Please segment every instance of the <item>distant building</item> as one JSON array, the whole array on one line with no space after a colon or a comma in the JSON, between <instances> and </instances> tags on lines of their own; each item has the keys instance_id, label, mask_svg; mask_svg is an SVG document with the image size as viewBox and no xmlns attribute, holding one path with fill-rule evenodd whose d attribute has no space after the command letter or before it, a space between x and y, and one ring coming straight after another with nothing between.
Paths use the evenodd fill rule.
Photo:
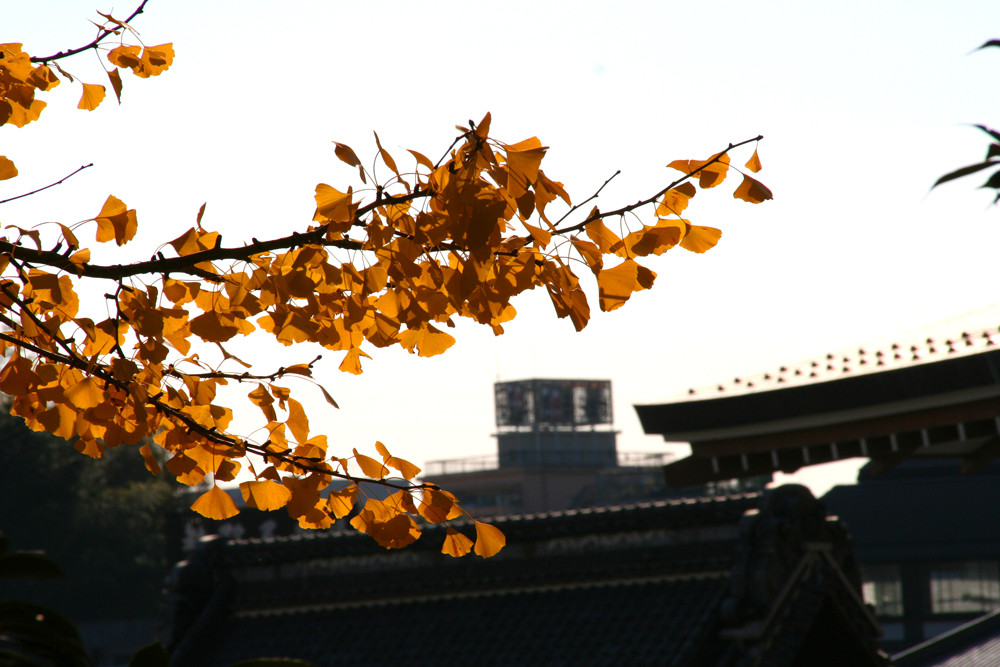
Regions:
<instances>
[{"instance_id":1,"label":"distant building","mask_svg":"<svg viewBox=\"0 0 1000 667\"><path fill-rule=\"evenodd\" d=\"M954 460L908 460L882 475L873 474L876 467L870 463L860 471L857 485L835 487L822 498L829 511L840 518L853 537L855 555L861 567L865 599L874 605L884 631L882 647L892 653L936 637L987 613L1000 609L1000 488L1000 464L993 464L973 475L961 475Z\"/></svg>"},{"instance_id":2,"label":"distant building","mask_svg":"<svg viewBox=\"0 0 1000 667\"><path fill-rule=\"evenodd\" d=\"M662 470L667 454L618 453L613 418L610 380L561 379L530 379L495 384L497 454L429 462L422 477L456 494L466 509L483 516L559 511L574 508L627 503L681 495L665 488ZM722 481L682 492L684 496L760 489L771 479L770 475L742 482Z\"/></svg>"},{"instance_id":3,"label":"distant building","mask_svg":"<svg viewBox=\"0 0 1000 667\"><path fill-rule=\"evenodd\" d=\"M507 535L507 547L493 558L452 558L439 552L444 526L428 526L422 539L401 550L384 550L368 537L352 531L325 532L261 540L207 539L173 577L172 663L191 667L222 665L263 656L297 658L324 667L359 665L656 665L688 667L881 667L889 664L877 646L878 624L860 598L860 579L845 530L804 487L792 485L766 492L498 518L491 521Z\"/></svg>"}]
</instances>

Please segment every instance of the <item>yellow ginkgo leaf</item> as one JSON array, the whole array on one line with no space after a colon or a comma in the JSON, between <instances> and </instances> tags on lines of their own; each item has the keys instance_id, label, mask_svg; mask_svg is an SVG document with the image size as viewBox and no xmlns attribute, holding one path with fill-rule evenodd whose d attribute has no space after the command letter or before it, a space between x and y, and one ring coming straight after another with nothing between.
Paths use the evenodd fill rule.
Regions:
<instances>
[{"instance_id":1,"label":"yellow ginkgo leaf","mask_svg":"<svg viewBox=\"0 0 1000 667\"><path fill-rule=\"evenodd\" d=\"M101 387L98 380L92 377L88 376L76 383L65 391L65 398L73 407L83 410L95 407L101 404L107 399L104 391Z\"/></svg>"},{"instance_id":2,"label":"yellow ginkgo leaf","mask_svg":"<svg viewBox=\"0 0 1000 667\"><path fill-rule=\"evenodd\" d=\"M463 534L449 526L447 530L441 552L454 557L461 557L465 555L472 549L473 541Z\"/></svg>"},{"instance_id":3,"label":"yellow ginkgo leaf","mask_svg":"<svg viewBox=\"0 0 1000 667\"><path fill-rule=\"evenodd\" d=\"M745 165L747 169L755 173L759 172L762 168L760 160L758 154L756 147L754 152L750 158Z\"/></svg>"},{"instance_id":4,"label":"yellow ginkgo leaf","mask_svg":"<svg viewBox=\"0 0 1000 667\"><path fill-rule=\"evenodd\" d=\"M734 198L738 198L751 203L760 203L773 198L772 192L762 183L748 176L744 175L743 181L734 193Z\"/></svg>"},{"instance_id":5,"label":"yellow ginkgo leaf","mask_svg":"<svg viewBox=\"0 0 1000 667\"><path fill-rule=\"evenodd\" d=\"M4 156L0 156L0 180L6 180L17 176L18 171L13 162Z\"/></svg>"},{"instance_id":6,"label":"yellow ginkgo leaf","mask_svg":"<svg viewBox=\"0 0 1000 667\"><path fill-rule=\"evenodd\" d=\"M631 259L627 259L616 267L602 270L598 275L600 306L603 311L609 312L621 307L631 296L633 292L650 288L655 278L655 273Z\"/></svg>"},{"instance_id":7,"label":"yellow ginkgo leaf","mask_svg":"<svg viewBox=\"0 0 1000 667\"><path fill-rule=\"evenodd\" d=\"M99 84L91 84L83 83L83 93L78 106L79 109L93 110L102 102L106 94L106 90L104 86Z\"/></svg>"},{"instance_id":8,"label":"yellow ginkgo leaf","mask_svg":"<svg viewBox=\"0 0 1000 667\"><path fill-rule=\"evenodd\" d=\"M268 480L250 481L240 483L240 488L243 499L250 506L260 510L269 511L279 509L285 506L291 497L291 492L283 485L277 482Z\"/></svg>"},{"instance_id":9,"label":"yellow ginkgo leaf","mask_svg":"<svg viewBox=\"0 0 1000 667\"><path fill-rule=\"evenodd\" d=\"M210 519L219 520L224 520L237 515L239 511L231 497L223 490L219 486L214 486L197 498L191 506L192 510Z\"/></svg>"},{"instance_id":10,"label":"yellow ginkgo leaf","mask_svg":"<svg viewBox=\"0 0 1000 667\"><path fill-rule=\"evenodd\" d=\"M389 470L385 465L370 457L360 454L356 448L354 450L355 459L362 470L363 474L372 479L384 479L388 474Z\"/></svg>"},{"instance_id":11,"label":"yellow ginkgo leaf","mask_svg":"<svg viewBox=\"0 0 1000 667\"><path fill-rule=\"evenodd\" d=\"M485 558L491 557L500 551L506 544L506 539L503 533L494 526L478 521L474 521L477 536L475 543L475 553Z\"/></svg>"},{"instance_id":12,"label":"yellow ginkgo leaf","mask_svg":"<svg viewBox=\"0 0 1000 667\"><path fill-rule=\"evenodd\" d=\"M690 225L687 233L681 241L681 246L690 251L697 253L703 253L716 245L722 234L721 230L709 227L694 225Z\"/></svg>"}]
</instances>

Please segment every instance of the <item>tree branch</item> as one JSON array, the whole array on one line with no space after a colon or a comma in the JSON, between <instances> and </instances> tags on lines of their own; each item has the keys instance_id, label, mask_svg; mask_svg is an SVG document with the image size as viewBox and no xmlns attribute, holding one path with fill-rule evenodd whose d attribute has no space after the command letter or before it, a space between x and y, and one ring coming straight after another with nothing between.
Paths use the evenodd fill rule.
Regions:
<instances>
[{"instance_id":1,"label":"tree branch","mask_svg":"<svg viewBox=\"0 0 1000 667\"><path fill-rule=\"evenodd\" d=\"M112 34L117 34L115 29L102 28L95 39L89 43L81 47L58 52L52 55L43 57L30 57L32 63L45 63L69 57L97 47L101 41ZM148 0L142 0L141 4L122 22L127 24L142 12Z\"/></svg>"},{"instance_id":2,"label":"tree branch","mask_svg":"<svg viewBox=\"0 0 1000 667\"><path fill-rule=\"evenodd\" d=\"M78 168L74 171L61 179L55 182L38 189L13 197L1 200L0 199L0 204L6 203L33 195L60 184L64 182L81 171L85 169L93 166L93 163L89 163Z\"/></svg>"},{"instance_id":3,"label":"tree branch","mask_svg":"<svg viewBox=\"0 0 1000 667\"><path fill-rule=\"evenodd\" d=\"M582 221L567 228L552 230L553 234L564 234L583 229L588 223L605 218L621 215L655 202L667 192L693 177L697 175L707 167L718 162L722 156L737 148L750 143L762 140L764 136L758 135L757 137L751 138L729 146L700 167L674 181L654 195L630 205L606 212L598 212Z\"/></svg>"}]
</instances>

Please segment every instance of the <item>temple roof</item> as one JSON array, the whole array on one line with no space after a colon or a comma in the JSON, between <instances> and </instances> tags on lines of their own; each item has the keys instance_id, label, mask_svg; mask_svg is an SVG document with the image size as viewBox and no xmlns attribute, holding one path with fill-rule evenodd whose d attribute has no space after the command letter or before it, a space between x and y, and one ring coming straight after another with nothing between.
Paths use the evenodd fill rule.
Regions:
<instances>
[{"instance_id":1,"label":"temple roof","mask_svg":"<svg viewBox=\"0 0 1000 667\"><path fill-rule=\"evenodd\" d=\"M803 487L789 486L777 491L492 519L507 536L507 547L493 559L451 558L438 553L441 532L432 526L415 545L388 552L357 533L336 532L267 540L207 540L191 561L178 569L174 586L176 607L173 655L178 664L223 664L259 656L290 656L323 665L420 664L439 663L617 665L623 664L714 665L761 664L751 654L779 667L816 650L816 637L829 635L846 648L853 664L883 665L875 645L877 626L859 598L860 582L843 528L825 520L822 505ZM823 632L809 633L815 622L824 624Z\"/></svg>"}]
</instances>

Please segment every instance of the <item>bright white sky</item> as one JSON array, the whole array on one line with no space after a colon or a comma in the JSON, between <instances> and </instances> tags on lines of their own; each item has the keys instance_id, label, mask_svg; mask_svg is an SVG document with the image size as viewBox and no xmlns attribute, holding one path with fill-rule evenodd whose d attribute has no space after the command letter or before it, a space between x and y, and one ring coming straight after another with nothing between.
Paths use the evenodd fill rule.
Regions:
<instances>
[{"instance_id":1,"label":"bright white sky","mask_svg":"<svg viewBox=\"0 0 1000 667\"><path fill-rule=\"evenodd\" d=\"M222 232L226 244L299 230L311 220L318 181L345 189L357 174L334 157L332 140L350 144L364 161L374 155L373 129L401 164L407 147L437 157L453 139L454 125L493 112L493 136L512 143L536 135L551 149L542 167L581 201L618 168L623 172L600 199L606 210L652 194L672 178L670 160L706 157L732 143L763 133L761 177L776 199L756 207L730 198L739 179L697 197L687 212L694 223L722 228L722 243L704 256L675 250L656 261L657 284L612 314L597 313L583 334L555 316L544 294L517 302L520 315L500 338L470 325L458 327L458 344L442 357L424 359L379 349L360 378L339 373L340 353L326 353L317 375L343 408L330 411L317 393L302 387L315 432L327 432L334 446L371 451L376 438L414 462L494 452L492 384L497 378L570 377L612 378L620 450L664 451L664 443L642 433L631 405L664 401L697 387L906 332L1000 302L996 265L1000 218L976 177L928 191L940 174L983 158L985 137L965 123L999 124L995 83L1000 49L968 53L988 39L1000 36L1000 3L990 0L803 3L768 1L576 3L572 6L539 2L302 2L152 0L135 25L148 45L174 42L176 63L158 79L139 80L126 73L121 108L110 98L95 112L76 111L80 85L65 82L49 95L40 123L0 130L0 153L16 161L21 176L0 184L0 199L50 183L89 161L96 165L49 193L2 206L0 223L27 226L54 220L70 223L96 215L109 193L139 211L140 236L119 255L99 254L101 261L141 260L192 225L200 204L208 202L204 226ZM28 53L40 55L83 44L92 37L93 0L16 3L5 9L0 42L23 42ZM241 348L244 355L271 365L311 359L316 351ZM90 83L108 83L93 54L64 63L69 72ZM128 2L114 8L122 18L134 7Z\"/></svg>"}]
</instances>

